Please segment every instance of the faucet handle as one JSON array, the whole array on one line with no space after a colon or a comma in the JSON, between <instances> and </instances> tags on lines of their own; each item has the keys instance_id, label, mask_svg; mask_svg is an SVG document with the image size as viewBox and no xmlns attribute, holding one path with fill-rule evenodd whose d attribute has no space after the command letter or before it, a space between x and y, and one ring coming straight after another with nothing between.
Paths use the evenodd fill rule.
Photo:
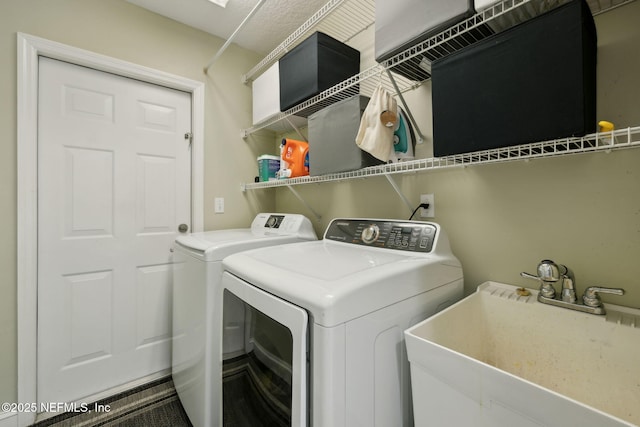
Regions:
<instances>
[{"instance_id":1,"label":"faucet handle","mask_svg":"<svg viewBox=\"0 0 640 427\"><path fill-rule=\"evenodd\" d=\"M618 295L624 295L624 289L618 288L609 288L605 287L591 286L586 289L583 296L583 301L586 306L593 307L601 307L602 303L598 295L600 293L604 293Z\"/></svg>"},{"instance_id":2,"label":"faucet handle","mask_svg":"<svg viewBox=\"0 0 640 427\"><path fill-rule=\"evenodd\" d=\"M540 289L539 291L542 296L553 299L556 293L555 289L553 286L552 282L548 282L544 280L539 276L534 275L526 272L521 272L520 274L522 277L539 281L540 285Z\"/></svg>"},{"instance_id":3,"label":"faucet handle","mask_svg":"<svg viewBox=\"0 0 640 427\"><path fill-rule=\"evenodd\" d=\"M520 275L525 278L536 280L542 280L540 277L526 272L521 272Z\"/></svg>"}]
</instances>

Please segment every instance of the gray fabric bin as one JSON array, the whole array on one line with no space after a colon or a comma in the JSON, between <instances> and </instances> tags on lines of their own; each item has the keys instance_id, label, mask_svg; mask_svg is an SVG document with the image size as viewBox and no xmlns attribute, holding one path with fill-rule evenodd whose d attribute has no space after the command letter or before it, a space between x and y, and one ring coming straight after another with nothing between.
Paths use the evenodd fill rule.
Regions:
<instances>
[{"instance_id":1,"label":"gray fabric bin","mask_svg":"<svg viewBox=\"0 0 640 427\"><path fill-rule=\"evenodd\" d=\"M365 167L384 163L362 150L356 145L355 140L359 127L362 114L369 101L368 97L356 95L350 98L340 101L313 114L308 119L309 165L310 176L314 176L360 169Z\"/></svg>"}]
</instances>

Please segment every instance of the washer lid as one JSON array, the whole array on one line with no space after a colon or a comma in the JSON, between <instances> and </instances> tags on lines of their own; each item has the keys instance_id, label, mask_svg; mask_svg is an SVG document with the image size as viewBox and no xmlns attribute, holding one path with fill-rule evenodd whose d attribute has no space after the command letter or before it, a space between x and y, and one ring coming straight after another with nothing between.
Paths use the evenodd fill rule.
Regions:
<instances>
[{"instance_id":1,"label":"washer lid","mask_svg":"<svg viewBox=\"0 0 640 427\"><path fill-rule=\"evenodd\" d=\"M249 249L308 240L318 240L310 221L302 215L292 214L260 213L253 220L250 228L246 228L198 232L186 235L179 235L176 239L176 245L185 249L193 255L201 258L205 261L218 261L230 254Z\"/></svg>"},{"instance_id":2,"label":"washer lid","mask_svg":"<svg viewBox=\"0 0 640 427\"><path fill-rule=\"evenodd\" d=\"M184 248L195 256L200 258L204 261L220 261L227 256L238 252L256 248L297 242L301 242L307 239L294 235L274 235L256 234L249 229L234 229L230 230L224 230L195 233L190 235L180 236L176 239L176 246Z\"/></svg>"},{"instance_id":3,"label":"washer lid","mask_svg":"<svg viewBox=\"0 0 640 427\"><path fill-rule=\"evenodd\" d=\"M312 242L304 242L264 249L252 250L229 256L222 261L224 270L255 286L306 309L312 313L315 322L328 328L430 290L462 279L462 271L459 261L451 254L417 254L355 245L327 240Z\"/></svg>"},{"instance_id":4,"label":"washer lid","mask_svg":"<svg viewBox=\"0 0 640 427\"><path fill-rule=\"evenodd\" d=\"M239 241L243 241L255 239L256 236L252 234L251 229L231 229L227 230L221 230L202 232L198 232L185 235L180 235L176 237L176 242L185 247L197 251L204 252L212 248Z\"/></svg>"}]
</instances>

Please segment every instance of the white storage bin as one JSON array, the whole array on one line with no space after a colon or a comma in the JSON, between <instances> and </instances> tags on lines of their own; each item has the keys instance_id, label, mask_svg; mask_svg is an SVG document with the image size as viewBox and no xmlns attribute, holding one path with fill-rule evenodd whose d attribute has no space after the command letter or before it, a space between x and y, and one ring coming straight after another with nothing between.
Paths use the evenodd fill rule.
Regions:
<instances>
[{"instance_id":1,"label":"white storage bin","mask_svg":"<svg viewBox=\"0 0 640 427\"><path fill-rule=\"evenodd\" d=\"M253 104L253 125L258 124L272 117L280 112L280 97L279 74L279 63L276 62L257 78L253 82L252 86Z\"/></svg>"}]
</instances>

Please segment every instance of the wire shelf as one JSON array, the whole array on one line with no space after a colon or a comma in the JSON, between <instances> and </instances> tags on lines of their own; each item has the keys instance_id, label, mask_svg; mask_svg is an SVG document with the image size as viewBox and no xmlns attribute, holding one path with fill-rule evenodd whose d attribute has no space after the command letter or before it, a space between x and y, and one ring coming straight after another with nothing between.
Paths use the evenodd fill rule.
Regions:
<instances>
[{"instance_id":1,"label":"wire shelf","mask_svg":"<svg viewBox=\"0 0 640 427\"><path fill-rule=\"evenodd\" d=\"M331 104L358 94L370 96L379 83L392 93L397 92L385 70L392 70L401 94L414 89L430 77L431 62L493 34L504 30L536 16L569 1L567 0L503 0L486 9L386 60L369 68L310 99L288 110L241 131L241 136L245 138L262 129L281 131L289 129L286 125L286 119L295 116L306 116ZM248 82L302 41L310 31L322 31L347 44L353 37L375 24L375 0L331 0L243 77L244 82ZM595 15L635 0L587 0L591 11Z\"/></svg>"},{"instance_id":2,"label":"wire shelf","mask_svg":"<svg viewBox=\"0 0 640 427\"><path fill-rule=\"evenodd\" d=\"M320 31L328 34L346 44L356 35L375 23L375 0L330 0L271 52L242 77L244 82L251 81L279 59L286 53L306 38L305 36L312 31Z\"/></svg>"},{"instance_id":3,"label":"wire shelf","mask_svg":"<svg viewBox=\"0 0 640 427\"><path fill-rule=\"evenodd\" d=\"M240 185L243 191L314 183L318 183L397 174L415 173L448 168L522 160L528 160L554 156L571 155L594 152L607 152L616 150L640 147L640 126L606 132L590 134L583 137L573 137L495 149L454 155L444 157L420 159L374 166L358 170L318 176L309 176L244 184Z\"/></svg>"}]
</instances>

